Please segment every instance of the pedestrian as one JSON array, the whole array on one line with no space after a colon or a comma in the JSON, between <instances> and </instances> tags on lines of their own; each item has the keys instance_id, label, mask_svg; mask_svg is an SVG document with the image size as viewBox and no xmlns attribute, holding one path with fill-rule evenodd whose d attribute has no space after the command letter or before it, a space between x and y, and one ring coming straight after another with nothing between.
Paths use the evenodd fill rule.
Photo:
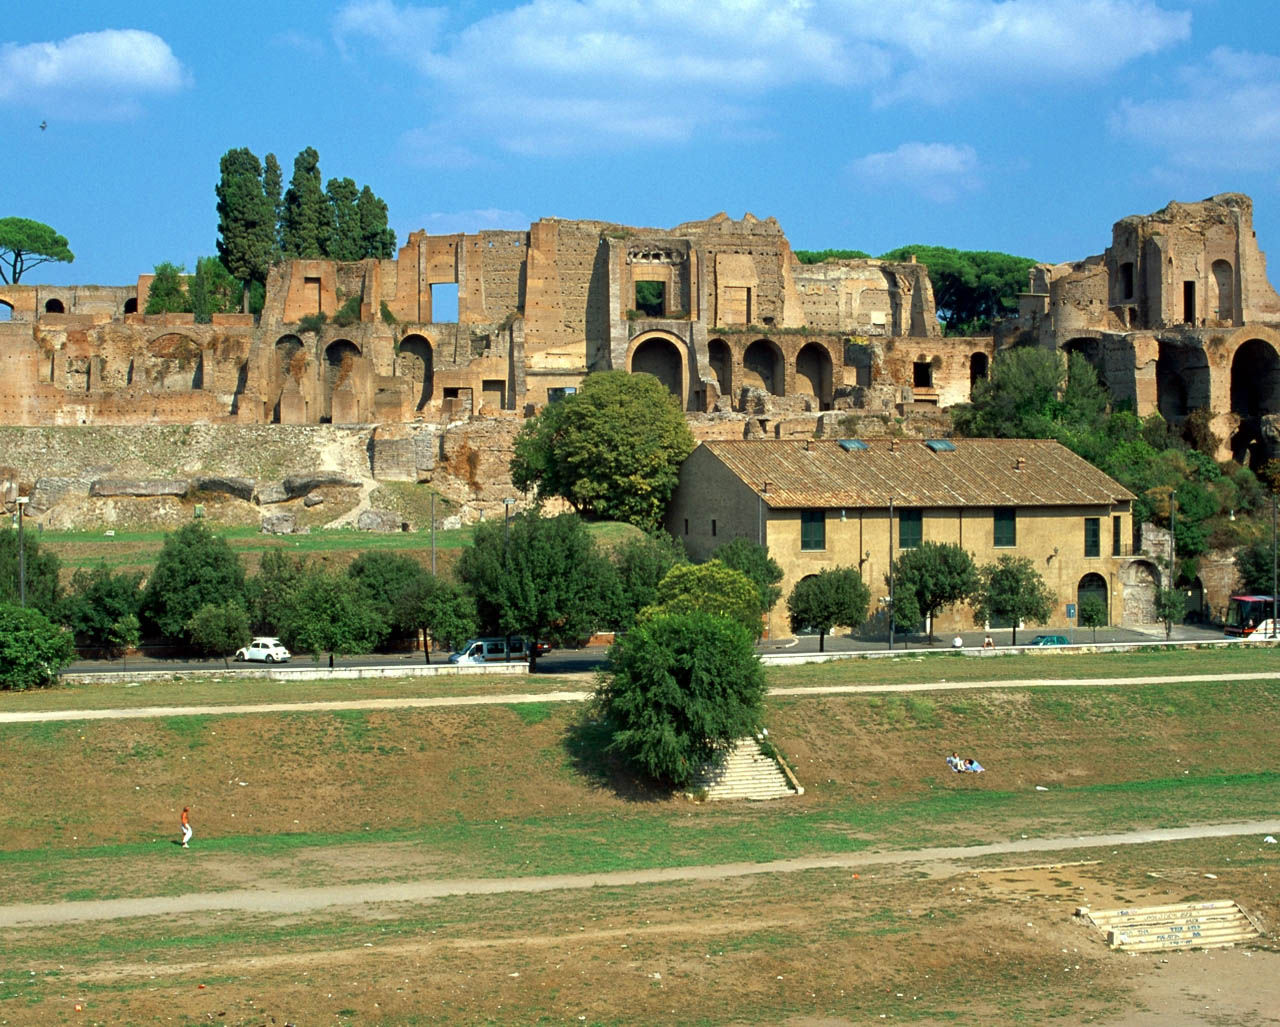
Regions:
<instances>
[{"instance_id":1,"label":"pedestrian","mask_svg":"<svg viewBox=\"0 0 1280 1027\"><path fill-rule=\"evenodd\" d=\"M184 806L181 816L182 848L189 848L188 844L192 836L192 830L189 817L189 807Z\"/></svg>"},{"instance_id":2,"label":"pedestrian","mask_svg":"<svg viewBox=\"0 0 1280 1027\"><path fill-rule=\"evenodd\" d=\"M985 635L983 646L984 649L989 649L994 648L994 643L992 638L989 633Z\"/></svg>"}]
</instances>

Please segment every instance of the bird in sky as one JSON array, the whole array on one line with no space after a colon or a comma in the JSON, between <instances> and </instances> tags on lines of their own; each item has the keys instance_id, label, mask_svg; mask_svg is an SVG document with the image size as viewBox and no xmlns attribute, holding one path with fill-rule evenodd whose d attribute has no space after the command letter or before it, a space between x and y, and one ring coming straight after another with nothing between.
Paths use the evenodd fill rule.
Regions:
<instances>
[{"instance_id":1,"label":"bird in sky","mask_svg":"<svg viewBox=\"0 0 1280 1027\"><path fill-rule=\"evenodd\" d=\"M43 120L42 121L39 126L41 131L45 131L47 128L47 121Z\"/></svg>"}]
</instances>

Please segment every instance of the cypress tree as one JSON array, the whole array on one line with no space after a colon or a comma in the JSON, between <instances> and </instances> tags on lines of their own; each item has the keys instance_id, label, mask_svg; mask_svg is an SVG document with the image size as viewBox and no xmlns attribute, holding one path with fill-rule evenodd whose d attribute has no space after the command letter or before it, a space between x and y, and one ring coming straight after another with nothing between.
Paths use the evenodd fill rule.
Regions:
<instances>
[{"instance_id":1,"label":"cypress tree","mask_svg":"<svg viewBox=\"0 0 1280 1027\"><path fill-rule=\"evenodd\" d=\"M314 148L308 147L295 157L293 176L284 197L283 251L286 258L314 259L325 256L324 244L328 237L331 212L322 187L318 153Z\"/></svg>"},{"instance_id":2,"label":"cypress tree","mask_svg":"<svg viewBox=\"0 0 1280 1027\"><path fill-rule=\"evenodd\" d=\"M276 220L273 205L264 188L262 167L257 157L246 147L227 151L220 161L221 177L215 189L219 221L217 247L218 255L229 272L243 284L244 309L248 310L248 293L250 280L264 280L274 244Z\"/></svg>"},{"instance_id":3,"label":"cypress tree","mask_svg":"<svg viewBox=\"0 0 1280 1027\"><path fill-rule=\"evenodd\" d=\"M335 179L329 179L326 188L326 196L331 208L331 215L325 247L325 255L335 260L347 262L358 261L365 256L362 243L360 217L357 204L358 190L355 182L351 178Z\"/></svg>"},{"instance_id":4,"label":"cypress tree","mask_svg":"<svg viewBox=\"0 0 1280 1027\"><path fill-rule=\"evenodd\" d=\"M396 236L394 231L388 227L388 208L386 203L374 194L367 185L361 190L357 203L359 215L363 256L380 259L390 259L395 256L396 246Z\"/></svg>"}]
</instances>

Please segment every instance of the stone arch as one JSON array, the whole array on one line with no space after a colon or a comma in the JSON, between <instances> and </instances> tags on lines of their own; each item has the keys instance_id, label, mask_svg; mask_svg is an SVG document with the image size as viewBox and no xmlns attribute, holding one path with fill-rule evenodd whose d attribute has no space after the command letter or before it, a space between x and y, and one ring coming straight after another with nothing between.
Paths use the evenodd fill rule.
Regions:
<instances>
[{"instance_id":1,"label":"stone arch","mask_svg":"<svg viewBox=\"0 0 1280 1027\"><path fill-rule=\"evenodd\" d=\"M124 303L123 312L126 315L138 313L138 301L136 296L127 298Z\"/></svg>"},{"instance_id":2,"label":"stone arch","mask_svg":"<svg viewBox=\"0 0 1280 1027\"><path fill-rule=\"evenodd\" d=\"M1232 358L1230 386L1231 412L1239 418L1239 428L1231 440L1232 457L1238 461L1258 469L1269 458L1271 447L1263 432L1263 420L1280 412L1280 357L1273 342L1254 337L1247 340L1237 348Z\"/></svg>"},{"instance_id":3,"label":"stone arch","mask_svg":"<svg viewBox=\"0 0 1280 1027\"><path fill-rule=\"evenodd\" d=\"M708 361L715 378L721 396L730 396L733 388L733 356L731 348L725 340L719 338L715 338L708 341Z\"/></svg>"},{"instance_id":4,"label":"stone arch","mask_svg":"<svg viewBox=\"0 0 1280 1027\"><path fill-rule=\"evenodd\" d=\"M333 423L334 392L343 386L350 384L362 355L358 346L350 340L344 338L331 341L324 349L324 365L325 377L321 423Z\"/></svg>"},{"instance_id":5,"label":"stone arch","mask_svg":"<svg viewBox=\"0 0 1280 1027\"><path fill-rule=\"evenodd\" d=\"M410 334L401 340L398 347L399 374L414 383L417 394L414 398L414 410L421 410L432 400L434 383L433 348L429 339L421 334Z\"/></svg>"},{"instance_id":6,"label":"stone arch","mask_svg":"<svg viewBox=\"0 0 1280 1027\"><path fill-rule=\"evenodd\" d=\"M1215 293L1213 306L1216 312L1215 317L1221 321L1234 321L1234 278L1232 265L1227 260L1219 259L1213 262L1211 269Z\"/></svg>"},{"instance_id":7,"label":"stone arch","mask_svg":"<svg viewBox=\"0 0 1280 1027\"><path fill-rule=\"evenodd\" d=\"M12 321L14 308L12 304L6 300L0 299L0 323Z\"/></svg>"},{"instance_id":8,"label":"stone arch","mask_svg":"<svg viewBox=\"0 0 1280 1027\"><path fill-rule=\"evenodd\" d=\"M48 314L62 314L66 313L65 306L61 299L54 297L47 300L44 305L44 312Z\"/></svg>"},{"instance_id":9,"label":"stone arch","mask_svg":"<svg viewBox=\"0 0 1280 1027\"><path fill-rule=\"evenodd\" d=\"M627 356L627 369L630 374L647 373L653 375L677 398L682 408L685 406L687 361L683 342L666 333L657 332L644 334L633 341Z\"/></svg>"},{"instance_id":10,"label":"stone arch","mask_svg":"<svg viewBox=\"0 0 1280 1027\"><path fill-rule=\"evenodd\" d=\"M798 393L813 395L818 401L820 409L826 410L831 408L833 389L833 365L830 355L824 346L811 341L801 348L796 357L796 373L795 382Z\"/></svg>"},{"instance_id":11,"label":"stone arch","mask_svg":"<svg viewBox=\"0 0 1280 1027\"><path fill-rule=\"evenodd\" d=\"M1210 384L1209 361L1200 345L1162 340L1158 344L1159 348L1156 360L1156 407L1163 418L1171 424L1179 424L1193 409L1210 406Z\"/></svg>"},{"instance_id":12,"label":"stone arch","mask_svg":"<svg viewBox=\"0 0 1280 1027\"><path fill-rule=\"evenodd\" d=\"M781 349L769 339L757 339L746 348L743 358L743 385L749 387L754 386L776 396L783 396L785 392L785 363Z\"/></svg>"},{"instance_id":13,"label":"stone arch","mask_svg":"<svg viewBox=\"0 0 1280 1027\"><path fill-rule=\"evenodd\" d=\"M1110 624L1109 611L1109 588L1106 579L1098 573L1091 572L1084 575L1077 584L1077 603L1082 605L1086 598L1094 597L1100 600L1107 611L1108 615L1104 623ZM1076 613L1079 614L1079 606Z\"/></svg>"},{"instance_id":14,"label":"stone arch","mask_svg":"<svg viewBox=\"0 0 1280 1027\"><path fill-rule=\"evenodd\" d=\"M281 407L284 393L291 379L301 384L301 378L305 357L299 358L304 349L304 344L298 336L293 334L286 334L277 339L274 348L275 361L274 366L276 391L276 398L272 406L272 423L281 423L282 419Z\"/></svg>"},{"instance_id":15,"label":"stone arch","mask_svg":"<svg viewBox=\"0 0 1280 1027\"><path fill-rule=\"evenodd\" d=\"M1152 562L1144 560L1135 560L1127 565L1122 572L1121 578L1123 602L1122 626L1156 623L1157 619L1155 609L1155 598L1160 578L1159 571Z\"/></svg>"},{"instance_id":16,"label":"stone arch","mask_svg":"<svg viewBox=\"0 0 1280 1027\"><path fill-rule=\"evenodd\" d=\"M980 380L985 380L989 378L989 358L985 352L975 352L970 356L969 367L970 397L976 384Z\"/></svg>"}]
</instances>

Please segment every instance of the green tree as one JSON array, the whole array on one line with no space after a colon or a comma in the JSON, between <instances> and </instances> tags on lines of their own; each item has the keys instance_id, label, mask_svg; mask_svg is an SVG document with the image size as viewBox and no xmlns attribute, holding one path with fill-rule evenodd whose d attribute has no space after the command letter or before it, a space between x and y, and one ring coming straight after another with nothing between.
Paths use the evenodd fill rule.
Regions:
<instances>
[{"instance_id":1,"label":"green tree","mask_svg":"<svg viewBox=\"0 0 1280 1027\"><path fill-rule=\"evenodd\" d=\"M755 585L759 594L761 611L766 614L774 608L782 593L779 583L783 577L782 567L769 555L767 548L745 537L738 537L718 547L712 554L713 559L745 574Z\"/></svg>"},{"instance_id":2,"label":"green tree","mask_svg":"<svg viewBox=\"0 0 1280 1027\"><path fill-rule=\"evenodd\" d=\"M825 637L837 624L855 629L866 620L870 602L870 590L855 569L839 567L820 571L797 582L786 602L793 632L811 629L819 631L819 652L825 651Z\"/></svg>"},{"instance_id":3,"label":"green tree","mask_svg":"<svg viewBox=\"0 0 1280 1027\"><path fill-rule=\"evenodd\" d=\"M199 651L210 656L222 656L225 666L229 667L228 656L236 650L248 644L251 639L248 615L239 600L232 599L220 604L206 604L195 613L187 627L187 632L193 646Z\"/></svg>"},{"instance_id":4,"label":"green tree","mask_svg":"<svg viewBox=\"0 0 1280 1027\"><path fill-rule=\"evenodd\" d=\"M112 573L103 562L91 570L80 567L72 575L69 592L61 602L60 620L72 630L77 645L92 648L115 648L114 636L115 627L121 619L138 613L142 597L141 584L143 576L141 572Z\"/></svg>"},{"instance_id":5,"label":"green tree","mask_svg":"<svg viewBox=\"0 0 1280 1027\"><path fill-rule=\"evenodd\" d=\"M759 638L763 631L762 614L759 593L755 584L743 573L714 560L703 564L678 564L672 567L658 585L655 603L641 610L637 619L641 621L659 616L688 613L698 611L725 618L742 625L755 638Z\"/></svg>"},{"instance_id":6,"label":"green tree","mask_svg":"<svg viewBox=\"0 0 1280 1027\"><path fill-rule=\"evenodd\" d=\"M658 585L672 567L685 562L683 546L664 531L651 534L634 536L615 546L610 555L616 579L610 593L612 600L608 625L618 631L627 631L634 625L637 613L657 600Z\"/></svg>"},{"instance_id":7,"label":"green tree","mask_svg":"<svg viewBox=\"0 0 1280 1027\"><path fill-rule=\"evenodd\" d=\"M1016 312L1019 295L1027 290L1029 270L1037 261L998 252L958 250L946 247L913 245L901 247L881 255L882 260L900 262L914 258L926 266L933 288L937 313L947 335L972 335L988 331L992 322Z\"/></svg>"},{"instance_id":8,"label":"green tree","mask_svg":"<svg viewBox=\"0 0 1280 1027\"><path fill-rule=\"evenodd\" d=\"M246 583L246 606L255 629L266 635L279 635L281 631L282 615L292 601L292 595L306 573L306 560L276 547L262 553L258 573Z\"/></svg>"},{"instance_id":9,"label":"green tree","mask_svg":"<svg viewBox=\"0 0 1280 1027\"><path fill-rule=\"evenodd\" d=\"M141 641L141 628L139 619L135 614L129 613L121 616L111 626L108 638L110 648L120 653L126 672L128 651L137 648Z\"/></svg>"},{"instance_id":10,"label":"green tree","mask_svg":"<svg viewBox=\"0 0 1280 1027\"><path fill-rule=\"evenodd\" d=\"M1013 625L1012 644L1016 645L1016 631L1019 623L1043 624L1052 614L1056 600L1029 558L1003 555L993 564L984 565L980 570L980 586L975 596L974 613L976 623L981 624L997 619L1008 619Z\"/></svg>"},{"instance_id":11,"label":"green tree","mask_svg":"<svg viewBox=\"0 0 1280 1027\"><path fill-rule=\"evenodd\" d=\"M357 205L362 245L362 256L367 258L384 259L393 259L396 254L396 234L388 225L388 205L373 193L367 184L362 189L357 200Z\"/></svg>"},{"instance_id":12,"label":"green tree","mask_svg":"<svg viewBox=\"0 0 1280 1027\"><path fill-rule=\"evenodd\" d=\"M185 279L185 267L169 262L163 262L155 266L153 279L149 288L145 314L154 314L192 312L192 306Z\"/></svg>"},{"instance_id":13,"label":"green tree","mask_svg":"<svg viewBox=\"0 0 1280 1027\"><path fill-rule=\"evenodd\" d=\"M330 208L323 191L318 152L308 146L295 157L292 179L283 199L283 227L281 233L284 257L289 258L313 259L324 257L324 245L329 233Z\"/></svg>"},{"instance_id":14,"label":"green tree","mask_svg":"<svg viewBox=\"0 0 1280 1027\"><path fill-rule=\"evenodd\" d=\"M317 659L322 652L341 655L370 653L388 633L387 623L362 592L351 587L351 579L344 573L308 565L288 592L287 605L279 613L279 636L290 649L313 653Z\"/></svg>"},{"instance_id":15,"label":"green tree","mask_svg":"<svg viewBox=\"0 0 1280 1027\"><path fill-rule=\"evenodd\" d=\"M1096 628L1102 626L1106 626L1108 618L1106 604L1097 595L1088 595L1079 603L1078 612L1078 621L1081 627L1092 629L1092 640L1096 643Z\"/></svg>"},{"instance_id":16,"label":"green tree","mask_svg":"<svg viewBox=\"0 0 1280 1027\"><path fill-rule=\"evenodd\" d=\"M901 624L913 623L920 618L905 619L908 603L923 618L928 619L929 641L933 642L933 622L938 610L967 600L976 592L980 584L977 569L970 555L960 546L947 543L923 542L920 546L904 551L894 564L895 590L895 611Z\"/></svg>"},{"instance_id":17,"label":"green tree","mask_svg":"<svg viewBox=\"0 0 1280 1027\"><path fill-rule=\"evenodd\" d=\"M817 251L803 250L793 250L794 255L801 264L811 265L830 261L860 259L870 259L870 254L864 251L855 249L826 249Z\"/></svg>"},{"instance_id":18,"label":"green tree","mask_svg":"<svg viewBox=\"0 0 1280 1027\"><path fill-rule=\"evenodd\" d=\"M432 644L441 642L455 646L475 634L478 627L475 600L457 585L427 573L414 580L406 589L398 594L394 614L395 622L402 626L410 626L423 632L425 661L429 664Z\"/></svg>"},{"instance_id":19,"label":"green tree","mask_svg":"<svg viewBox=\"0 0 1280 1027\"><path fill-rule=\"evenodd\" d=\"M324 246L326 255L332 259L345 262L359 261L365 256L359 211L357 205L359 191L355 182L350 178L331 178L326 185L326 198L329 204L331 213L328 226L329 230Z\"/></svg>"},{"instance_id":20,"label":"green tree","mask_svg":"<svg viewBox=\"0 0 1280 1027\"><path fill-rule=\"evenodd\" d=\"M656 378L644 374L632 375L620 370L588 374L578 392L552 404L526 423L517 438L511 464L512 482L523 491L536 486L537 497L560 496L586 517L627 521L645 530L658 529L678 479L679 466L693 448L693 440L678 402Z\"/></svg>"},{"instance_id":21,"label":"green tree","mask_svg":"<svg viewBox=\"0 0 1280 1027\"><path fill-rule=\"evenodd\" d=\"M1185 612L1185 596L1182 590L1178 588L1162 588L1158 589L1155 596L1154 607L1157 618L1164 624L1167 640L1171 635L1173 623L1181 623Z\"/></svg>"},{"instance_id":22,"label":"green tree","mask_svg":"<svg viewBox=\"0 0 1280 1027\"><path fill-rule=\"evenodd\" d=\"M402 635L415 631L422 626L416 619L405 622L398 619L396 615L403 594L415 588L428 574L418 562L409 557L381 550L368 550L358 555L347 569L347 574L385 623L388 629Z\"/></svg>"},{"instance_id":23,"label":"green tree","mask_svg":"<svg viewBox=\"0 0 1280 1027\"><path fill-rule=\"evenodd\" d=\"M24 556L26 605L40 610L50 617L57 615L61 593L59 580L60 564L56 554L40 545L35 532L24 529L22 540ZM0 529L0 603L18 604L21 592L18 532L12 528Z\"/></svg>"},{"instance_id":24,"label":"green tree","mask_svg":"<svg viewBox=\"0 0 1280 1027\"><path fill-rule=\"evenodd\" d=\"M276 229L276 213L273 200L264 186L263 169L259 160L247 147L227 151L220 160L220 179L215 188L217 200L218 228L217 252L225 268L242 283L243 311L249 310L249 284L251 280L264 281L275 245Z\"/></svg>"},{"instance_id":25,"label":"green tree","mask_svg":"<svg viewBox=\"0 0 1280 1027\"><path fill-rule=\"evenodd\" d=\"M1275 583L1274 560L1272 541L1268 538L1256 540L1238 549L1235 556L1236 567L1239 575L1241 592L1245 594L1272 595Z\"/></svg>"},{"instance_id":26,"label":"green tree","mask_svg":"<svg viewBox=\"0 0 1280 1027\"><path fill-rule=\"evenodd\" d=\"M273 222L273 238L270 261L275 262L283 257L283 245L282 234L284 215L283 182L282 170L278 160L274 153L268 153L264 159L263 190L271 205Z\"/></svg>"},{"instance_id":27,"label":"green tree","mask_svg":"<svg viewBox=\"0 0 1280 1027\"><path fill-rule=\"evenodd\" d=\"M197 260L196 271L190 280L188 288L189 303L197 323L209 323L215 313L234 313L240 308L244 295L240 284L217 257L202 257Z\"/></svg>"},{"instance_id":28,"label":"green tree","mask_svg":"<svg viewBox=\"0 0 1280 1027\"><path fill-rule=\"evenodd\" d=\"M140 613L164 638L175 641L187 639L187 626L196 612L206 604L220 605L232 600L241 601L244 595L245 576L239 557L223 538L212 533L202 521L193 520L178 530L167 535L143 595Z\"/></svg>"},{"instance_id":29,"label":"green tree","mask_svg":"<svg viewBox=\"0 0 1280 1027\"><path fill-rule=\"evenodd\" d=\"M475 598L482 626L499 634L523 636L531 642L545 640L559 644L588 637L606 612L598 587L608 574L608 567L580 518L570 513L548 518L533 512L513 516L507 525L500 521L484 522L477 527L471 548L464 550L457 564L457 575ZM536 649L530 645L530 668L536 667Z\"/></svg>"},{"instance_id":30,"label":"green tree","mask_svg":"<svg viewBox=\"0 0 1280 1027\"><path fill-rule=\"evenodd\" d=\"M47 685L55 680L59 672L74 659L75 653L72 635L52 623L39 609L0 603L0 688L17 691Z\"/></svg>"},{"instance_id":31,"label":"green tree","mask_svg":"<svg viewBox=\"0 0 1280 1027\"><path fill-rule=\"evenodd\" d=\"M25 273L37 266L51 262L74 262L74 256L69 249L67 240L48 225L29 219L17 217L0 218L0 281L4 284L17 284Z\"/></svg>"},{"instance_id":32,"label":"green tree","mask_svg":"<svg viewBox=\"0 0 1280 1027\"><path fill-rule=\"evenodd\" d=\"M751 634L738 623L696 610L688 613L659 616L640 624L609 649L612 672L604 677L596 694L599 709L611 735L610 747L645 773L679 787L688 783L701 765L718 757L730 743L756 732L760 723L765 684L763 669L753 650Z\"/></svg>"},{"instance_id":33,"label":"green tree","mask_svg":"<svg viewBox=\"0 0 1280 1027\"><path fill-rule=\"evenodd\" d=\"M974 384L971 404L954 410L956 428L959 434L970 437L1052 438L1056 430L1055 418L1059 395L1065 383L1066 370L1061 355L1056 351L1032 347L1021 347L1000 353L994 362L988 379L980 379Z\"/></svg>"}]
</instances>

